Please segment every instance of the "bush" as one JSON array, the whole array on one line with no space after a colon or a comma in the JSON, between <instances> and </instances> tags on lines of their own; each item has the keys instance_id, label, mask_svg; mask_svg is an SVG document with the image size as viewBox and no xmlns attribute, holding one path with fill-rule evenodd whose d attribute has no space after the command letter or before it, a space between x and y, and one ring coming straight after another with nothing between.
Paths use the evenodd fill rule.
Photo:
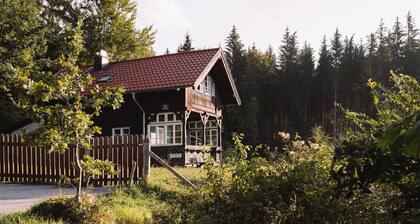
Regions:
<instances>
[{"instance_id":1,"label":"bush","mask_svg":"<svg viewBox=\"0 0 420 224\"><path fill-rule=\"evenodd\" d=\"M95 204L91 201L86 201L81 204L74 198L58 197L56 198L50 199L35 206L29 211L30 214L47 219L58 220L62 220L67 223L82 224L87 223L92 224L112 223L110 219L111 218L106 210L103 209L99 204Z\"/></svg>"},{"instance_id":2,"label":"bush","mask_svg":"<svg viewBox=\"0 0 420 224\"><path fill-rule=\"evenodd\" d=\"M262 157L255 154L250 156L249 152L258 151L249 146L242 144L242 136L234 136L235 145L233 151L237 152L236 156L232 156L222 168L218 167L208 166L207 171L208 178L205 184L196 194L196 201L190 211L193 215L192 219L199 223L328 223L345 222L348 209L346 202L336 199L333 194L334 184L330 179L329 175L333 157L333 147L322 131L314 128L312 141L304 141L299 138L290 140L287 134L283 134L285 146L281 153L272 152L269 157ZM267 147L264 151L273 151Z\"/></svg>"}]
</instances>

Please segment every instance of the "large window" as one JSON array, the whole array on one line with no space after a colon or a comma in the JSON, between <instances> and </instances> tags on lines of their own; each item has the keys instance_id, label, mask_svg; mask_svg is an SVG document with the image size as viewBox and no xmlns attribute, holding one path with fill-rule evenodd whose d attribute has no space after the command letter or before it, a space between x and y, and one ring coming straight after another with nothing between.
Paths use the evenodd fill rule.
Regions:
<instances>
[{"instance_id":1,"label":"large window","mask_svg":"<svg viewBox=\"0 0 420 224\"><path fill-rule=\"evenodd\" d=\"M198 87L198 91L205 93L212 96L215 96L216 94L215 84L213 80L210 76L206 76L199 86Z\"/></svg>"},{"instance_id":2,"label":"large window","mask_svg":"<svg viewBox=\"0 0 420 224\"><path fill-rule=\"evenodd\" d=\"M199 146L205 144L203 145L214 146L218 146L218 133L217 122L214 120L209 120L206 124L206 132L205 138L206 136L206 141L204 144L204 138L203 123L200 121L189 121L189 144L191 145L195 145Z\"/></svg>"},{"instance_id":3,"label":"large window","mask_svg":"<svg viewBox=\"0 0 420 224\"><path fill-rule=\"evenodd\" d=\"M172 113L160 113L156 115L156 116L149 125L149 137L151 145L182 145L182 124L180 120L177 120L176 114Z\"/></svg>"},{"instance_id":4,"label":"large window","mask_svg":"<svg viewBox=\"0 0 420 224\"><path fill-rule=\"evenodd\" d=\"M115 128L112 128L112 136L120 136L129 135L130 133L130 128L128 127L119 127Z\"/></svg>"}]
</instances>

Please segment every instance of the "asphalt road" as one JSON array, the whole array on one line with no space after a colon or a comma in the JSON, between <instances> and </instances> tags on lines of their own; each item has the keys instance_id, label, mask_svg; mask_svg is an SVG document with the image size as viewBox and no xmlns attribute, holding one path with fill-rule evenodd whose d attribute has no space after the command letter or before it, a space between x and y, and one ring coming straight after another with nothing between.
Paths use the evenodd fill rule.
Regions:
<instances>
[{"instance_id":1,"label":"asphalt road","mask_svg":"<svg viewBox=\"0 0 420 224\"><path fill-rule=\"evenodd\" d=\"M0 215L6 214L11 212L24 211L28 209L32 206L38 203L48 199L52 197L62 195L71 196L75 194L75 190L72 188L60 188L56 186L48 185L33 185L11 184L0 184ZM110 192L113 189L108 187L101 188L94 188L90 193L95 195L102 194Z\"/></svg>"}]
</instances>

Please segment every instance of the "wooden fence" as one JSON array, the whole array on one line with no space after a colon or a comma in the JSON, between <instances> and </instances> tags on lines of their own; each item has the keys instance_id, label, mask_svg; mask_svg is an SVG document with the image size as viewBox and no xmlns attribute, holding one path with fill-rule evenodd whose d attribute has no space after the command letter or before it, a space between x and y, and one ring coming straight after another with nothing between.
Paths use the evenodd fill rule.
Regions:
<instances>
[{"instance_id":1,"label":"wooden fence","mask_svg":"<svg viewBox=\"0 0 420 224\"><path fill-rule=\"evenodd\" d=\"M30 146L25 143L20 135L6 135L0 134L0 181L19 183L57 183L64 177L74 178L78 175L75 157L75 149L71 148L62 154L55 152L50 153L45 149ZM81 154L87 154L96 159L107 160L113 163L118 172L116 175L107 175L93 176L90 180L95 186L116 185L124 185L132 182L137 182L148 173L148 168L142 165L148 166L148 161L144 155L149 149L149 144L141 135L131 135L129 136L101 137L96 137L91 140L92 150L86 150Z\"/></svg>"}]
</instances>

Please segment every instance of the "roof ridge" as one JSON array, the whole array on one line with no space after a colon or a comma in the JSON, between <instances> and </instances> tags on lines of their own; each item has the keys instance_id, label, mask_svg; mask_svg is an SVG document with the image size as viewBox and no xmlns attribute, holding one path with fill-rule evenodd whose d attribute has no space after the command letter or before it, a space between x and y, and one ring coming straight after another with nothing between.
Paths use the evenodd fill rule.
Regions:
<instances>
[{"instance_id":1,"label":"roof ridge","mask_svg":"<svg viewBox=\"0 0 420 224\"><path fill-rule=\"evenodd\" d=\"M185 54L189 54L194 53L206 51L219 50L222 48L220 47L216 48L212 48L204 49L189 51L177 52L168 54L164 54L153 56L146 57L142 58L129 59L117 61L109 62L109 65L112 64L127 62L144 60L156 58L158 58L170 56ZM91 64L90 66L92 66Z\"/></svg>"}]
</instances>

